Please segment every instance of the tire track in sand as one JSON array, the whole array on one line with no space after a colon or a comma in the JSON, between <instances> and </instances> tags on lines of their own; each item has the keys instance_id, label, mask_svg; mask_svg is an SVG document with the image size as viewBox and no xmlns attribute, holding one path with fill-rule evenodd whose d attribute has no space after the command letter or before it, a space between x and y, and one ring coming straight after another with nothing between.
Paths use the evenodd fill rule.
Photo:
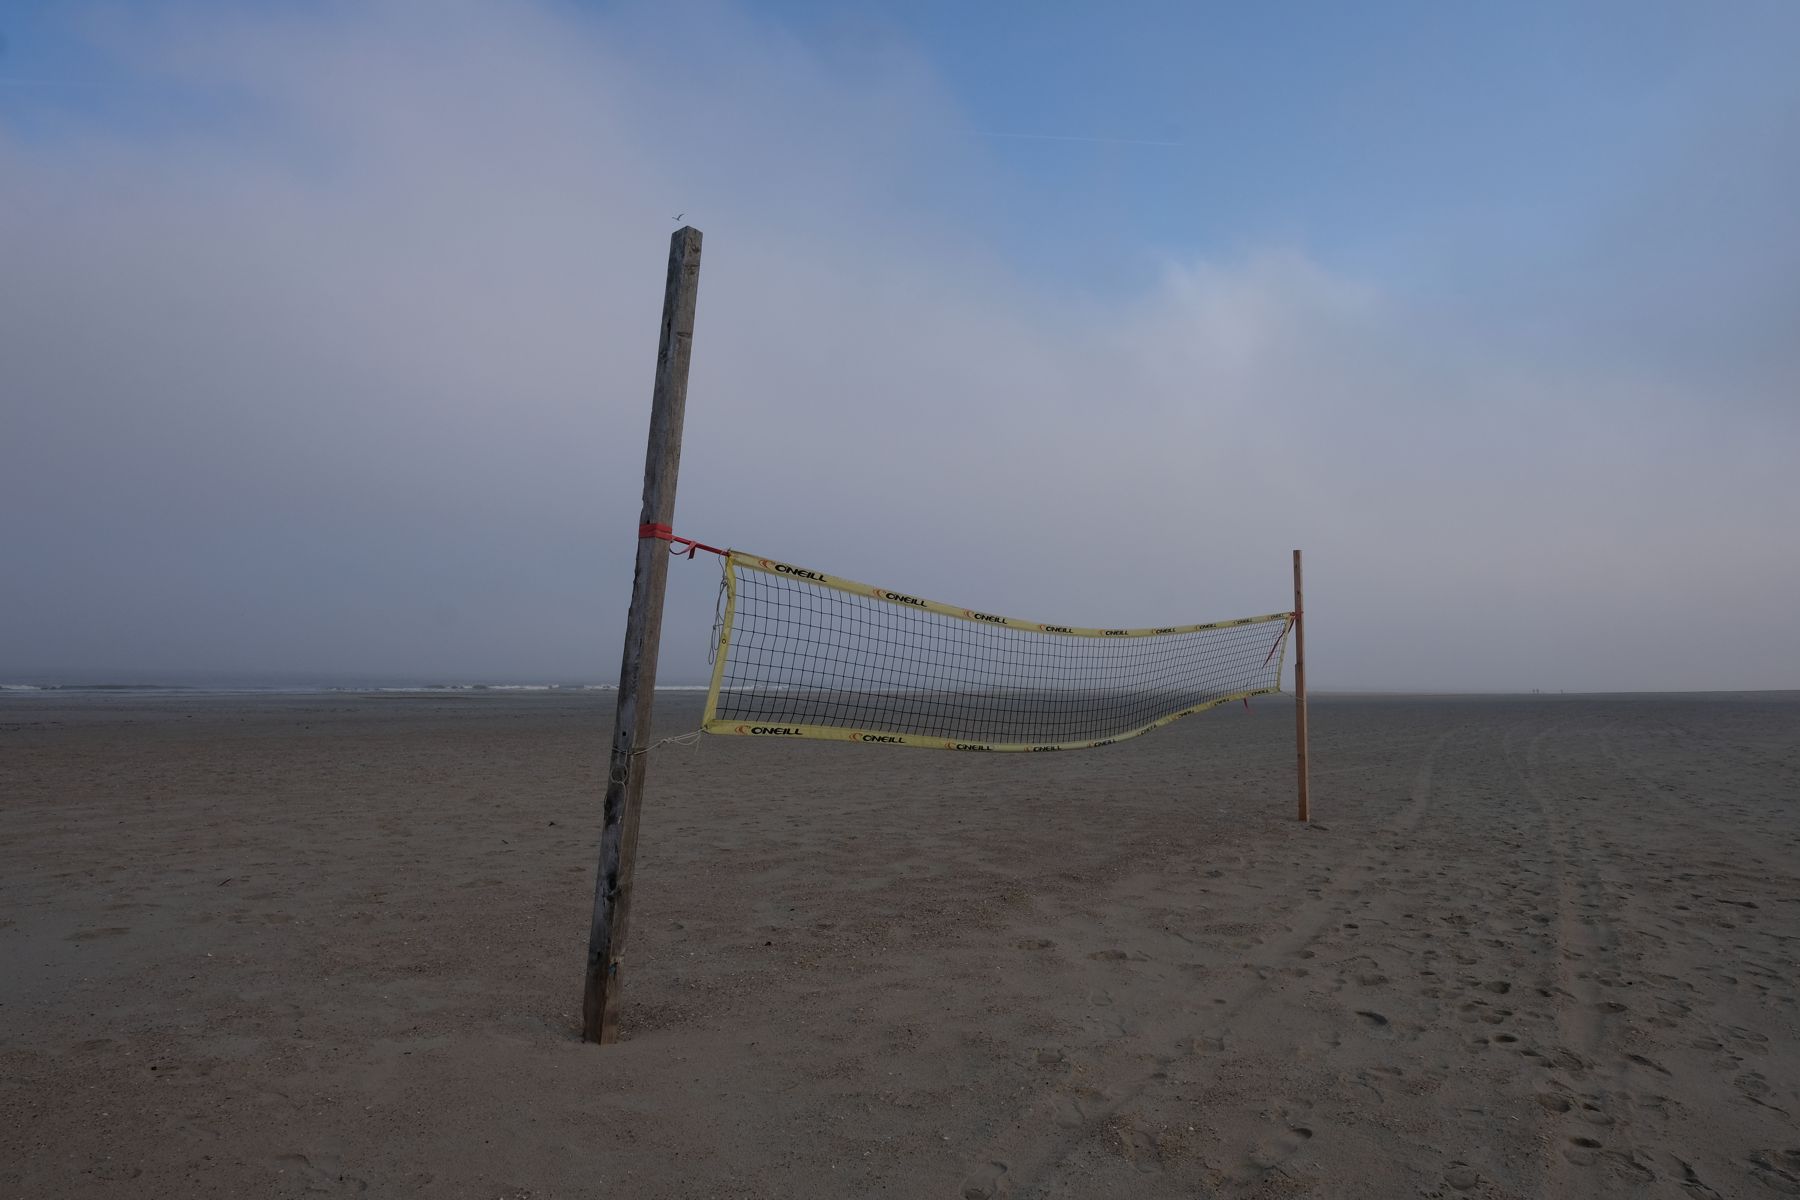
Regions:
<instances>
[{"instance_id":1,"label":"tire track in sand","mask_svg":"<svg viewBox=\"0 0 1800 1200\"><path fill-rule=\"evenodd\" d=\"M1376 836L1360 843L1360 855L1352 864L1330 871L1326 883L1292 911L1283 934L1259 945L1241 964L1252 977L1220 998L1225 1001L1197 1025L1190 1011L1162 1017L1143 1015L1129 1024L1137 1042L1163 1046L1145 1063L1084 1072L1083 1104L1074 1104L1064 1085L1044 1089L1006 1131L973 1156L976 1164L964 1177L959 1194L966 1200L997 1200L1029 1187L1160 1079L1173 1064L1209 1044L1220 1045L1231 1024L1265 992L1278 973L1336 926L1341 894L1355 892L1375 870L1375 856L1391 853L1419 826L1430 806L1433 768L1447 742L1464 730L1457 726L1432 741L1414 773L1407 800ZM1069 1063L1060 1083L1066 1084L1077 1072Z\"/></svg>"},{"instance_id":2,"label":"tire track in sand","mask_svg":"<svg viewBox=\"0 0 1800 1200\"><path fill-rule=\"evenodd\" d=\"M1659 1179L1638 1138L1624 1131L1643 1129L1651 1113L1640 1111L1628 1079L1616 1064L1624 1053L1615 1043L1609 1023L1626 1009L1608 994L1621 978L1620 931L1605 914L1626 885L1545 788L1541 764L1544 742L1555 733L1570 734L1554 726L1537 731L1519 754L1513 748L1514 729L1507 733L1504 758L1543 819L1555 880L1558 1003L1554 1015L1563 1046L1545 1061L1552 1089L1539 1096L1544 1108L1565 1132L1545 1144L1544 1172L1546 1195L1597 1195L1610 1185L1630 1193ZM1609 1168L1612 1179L1597 1176L1594 1167ZM1577 1086L1566 1085L1555 1072L1567 1074ZM1640 1064L1661 1071L1647 1059Z\"/></svg>"}]
</instances>

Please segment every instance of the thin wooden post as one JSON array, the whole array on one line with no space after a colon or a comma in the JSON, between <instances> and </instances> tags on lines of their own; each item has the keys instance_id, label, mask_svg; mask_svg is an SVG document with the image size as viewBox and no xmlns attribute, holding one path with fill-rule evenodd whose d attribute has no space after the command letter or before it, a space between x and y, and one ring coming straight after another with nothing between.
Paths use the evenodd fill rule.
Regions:
<instances>
[{"instance_id":1,"label":"thin wooden post","mask_svg":"<svg viewBox=\"0 0 1800 1200\"><path fill-rule=\"evenodd\" d=\"M1309 822L1308 720L1305 663L1305 646L1301 551L1293 550L1295 681L1298 794L1298 821Z\"/></svg>"},{"instance_id":2,"label":"thin wooden post","mask_svg":"<svg viewBox=\"0 0 1800 1200\"><path fill-rule=\"evenodd\" d=\"M647 762L645 751L651 727L662 613L669 558L667 541L644 535L642 527L672 525L696 307L702 234L685 226L672 235L648 441L634 583L625 636L607 784L583 998L583 1040L604 1044L616 1041L622 954L627 932L638 825Z\"/></svg>"}]
</instances>

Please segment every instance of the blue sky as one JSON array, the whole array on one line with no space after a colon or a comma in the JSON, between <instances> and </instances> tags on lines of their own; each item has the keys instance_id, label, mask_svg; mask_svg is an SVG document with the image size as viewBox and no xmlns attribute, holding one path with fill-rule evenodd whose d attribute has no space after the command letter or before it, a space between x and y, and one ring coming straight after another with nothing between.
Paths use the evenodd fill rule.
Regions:
<instances>
[{"instance_id":1,"label":"blue sky","mask_svg":"<svg viewBox=\"0 0 1800 1200\"><path fill-rule=\"evenodd\" d=\"M1713 6L1682 3L1136 5L795 2L752 5L735 17L785 39L847 79L873 64L929 72L958 110L985 176L969 213L1018 266L1098 288L1140 286L1166 254L1222 255L1269 242L1292 244L1349 269L1430 278L1443 255L1462 260L1556 234L1587 213L1596 219L1654 179L1672 145L1708 135L1707 124L1793 102L1792 56L1800 41L1800 7L1772 2ZM87 122L163 135L199 125L231 125L240 98L136 70L108 12L51 0L14 0L5 19L0 106L15 137L76 137ZM569 12L604 16L625 39L664 46L709 9L570 4ZM959 193L953 164L942 177L916 181L921 202L954 206ZM205 4L129 6L192 15Z\"/></svg>"},{"instance_id":2,"label":"blue sky","mask_svg":"<svg viewBox=\"0 0 1800 1200\"><path fill-rule=\"evenodd\" d=\"M681 523L699 536L993 610L1087 625L1150 625L1279 607L1285 551L1307 546L1320 582L1318 681L1343 687L1769 687L1800 683L1800 649L1778 599L1800 589L1794 556L1770 556L1800 498L1788 467L1800 445L1800 6L1786 4L974 5L439 3L94 5L23 1L0 14L0 247L14 284L0 296L0 354L10 365L0 479L45 515L21 538L17 626L0 634L0 670L122 667L606 676L625 586L597 540L632 512L661 256L677 211L709 236ZM670 599L703 636L670 650L677 671L703 664L709 582ZM80 473L111 486L72 495L58 483Z\"/></svg>"},{"instance_id":3,"label":"blue sky","mask_svg":"<svg viewBox=\"0 0 1800 1200\"><path fill-rule=\"evenodd\" d=\"M1049 21L1016 6L900 6L900 24L941 72L977 129L1001 133L1147 140L1171 146L994 139L986 148L1021 195L1056 197L1023 222L1037 247L1106 245L1101 257L1136 250L1216 254L1264 241L1293 241L1333 260L1387 263L1392 252L1496 218L1536 223L1545 204L1604 191L1638 168L1649 126L1667 122L1682 105L1679 90L1719 86L1720 66L1669 11L1624 19L1624 8L1571 19L1569 6L1216 5L1168 4L1121 10L1063 5Z\"/></svg>"}]
</instances>

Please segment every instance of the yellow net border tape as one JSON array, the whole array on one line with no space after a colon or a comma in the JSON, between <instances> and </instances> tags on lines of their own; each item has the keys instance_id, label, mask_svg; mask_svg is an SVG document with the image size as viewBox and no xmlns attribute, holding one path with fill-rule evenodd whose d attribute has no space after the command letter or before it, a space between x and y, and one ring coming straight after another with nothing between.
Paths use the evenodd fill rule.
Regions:
<instances>
[{"instance_id":1,"label":"yellow net border tape","mask_svg":"<svg viewBox=\"0 0 1800 1200\"><path fill-rule=\"evenodd\" d=\"M1217 706L1261 695L1278 693L1278 688L1264 688L1218 697L1171 714L1143 726L1106 739L1048 744L969 742L912 734L900 734L832 726L761 724L719 720L713 717L711 705L703 729L710 734L806 739L888 745L959 751L1014 752L1048 752L1099 748L1141 736L1183 718Z\"/></svg>"},{"instance_id":2,"label":"yellow net border tape","mask_svg":"<svg viewBox=\"0 0 1800 1200\"><path fill-rule=\"evenodd\" d=\"M1010 618L929 600L734 550L727 553L724 566L727 595L702 726L706 732L719 735L795 738L981 752L1043 752L1098 748L1146 734L1177 720L1221 705L1258 696L1279 693L1279 687L1256 689L1217 697L1107 739L1049 744L976 742L833 726L766 724L721 720L716 715L736 606L736 566L876 599L900 607L919 609L975 623L1071 637L1138 637L1174 635L1257 624L1292 621L1293 613L1285 612L1207 623L1139 629L1108 629L1062 626ZM1277 664L1277 681L1286 658L1286 629L1281 636L1281 660Z\"/></svg>"},{"instance_id":3,"label":"yellow net border tape","mask_svg":"<svg viewBox=\"0 0 1800 1200\"><path fill-rule=\"evenodd\" d=\"M1080 637L1142 637L1192 633L1289 619L1293 614L1285 612L1200 624L1132 629L1108 629L1062 626L1000 616L962 607L924 599L907 594L732 550L727 556L727 570L739 566L883 601L900 607L917 609L972 622L1047 634Z\"/></svg>"}]
</instances>

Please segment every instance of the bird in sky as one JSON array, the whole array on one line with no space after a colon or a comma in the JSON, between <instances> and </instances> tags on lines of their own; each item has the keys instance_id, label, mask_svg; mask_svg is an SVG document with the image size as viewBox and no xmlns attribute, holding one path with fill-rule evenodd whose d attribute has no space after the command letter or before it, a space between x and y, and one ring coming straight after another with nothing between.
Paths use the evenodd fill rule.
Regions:
<instances>
[{"instance_id":1,"label":"bird in sky","mask_svg":"<svg viewBox=\"0 0 1800 1200\"><path fill-rule=\"evenodd\" d=\"M680 221L685 215L685 212L683 212L675 215L672 219L676 221Z\"/></svg>"}]
</instances>

